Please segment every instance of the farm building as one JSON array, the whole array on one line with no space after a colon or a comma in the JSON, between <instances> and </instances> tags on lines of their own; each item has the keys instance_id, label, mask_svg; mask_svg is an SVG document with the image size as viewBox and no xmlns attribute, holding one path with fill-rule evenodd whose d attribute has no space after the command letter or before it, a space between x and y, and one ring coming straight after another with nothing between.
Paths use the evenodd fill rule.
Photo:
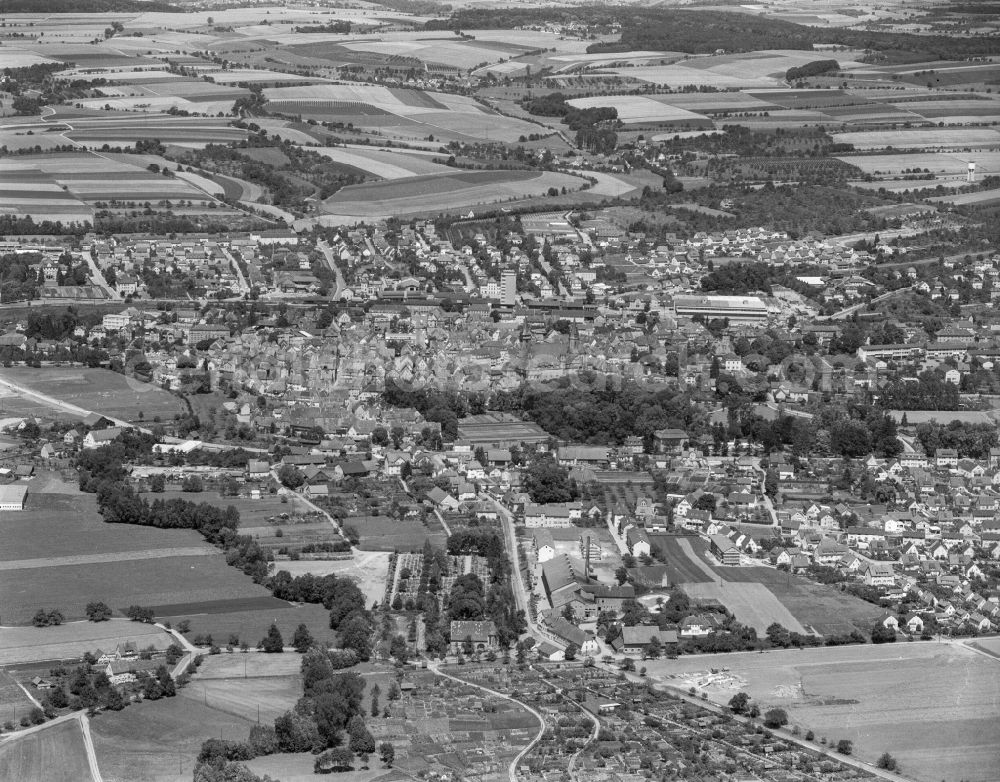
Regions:
<instances>
[{"instance_id":1,"label":"farm building","mask_svg":"<svg viewBox=\"0 0 1000 782\"><path fill-rule=\"evenodd\" d=\"M710 550L719 560L724 565L740 565L740 550L727 536L719 534L711 535L710 544Z\"/></svg>"},{"instance_id":2,"label":"farm building","mask_svg":"<svg viewBox=\"0 0 1000 782\"><path fill-rule=\"evenodd\" d=\"M615 651L621 654L632 656L642 655L648 647L653 637L657 638L661 645L676 645L678 641L677 632L672 630L660 630L656 625L638 625L640 626L624 627L621 635L614 639L611 644Z\"/></svg>"},{"instance_id":3,"label":"farm building","mask_svg":"<svg viewBox=\"0 0 1000 782\"><path fill-rule=\"evenodd\" d=\"M0 511L23 511L27 493L27 486L22 484L7 484L0 487Z\"/></svg>"},{"instance_id":4,"label":"farm building","mask_svg":"<svg viewBox=\"0 0 1000 782\"><path fill-rule=\"evenodd\" d=\"M84 449L94 449L106 446L115 440L124 430L122 427L110 427L105 429L91 431L87 433L83 440L83 445Z\"/></svg>"}]
</instances>

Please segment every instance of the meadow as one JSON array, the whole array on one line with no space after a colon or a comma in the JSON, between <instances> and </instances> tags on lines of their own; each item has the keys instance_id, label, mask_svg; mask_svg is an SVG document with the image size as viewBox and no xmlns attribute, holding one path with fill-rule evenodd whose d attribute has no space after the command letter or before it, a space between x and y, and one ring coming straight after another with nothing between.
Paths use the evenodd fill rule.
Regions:
<instances>
[{"instance_id":1,"label":"meadow","mask_svg":"<svg viewBox=\"0 0 1000 782\"><path fill-rule=\"evenodd\" d=\"M132 641L140 648L151 646L164 649L174 642L171 635L154 626L121 619L112 619L105 622L94 623L82 620L45 628L4 626L0 635L0 665L18 665L31 662L51 660L78 660L84 652L116 647L119 642Z\"/></svg>"},{"instance_id":2,"label":"meadow","mask_svg":"<svg viewBox=\"0 0 1000 782\"><path fill-rule=\"evenodd\" d=\"M347 186L324 202L324 210L330 214L360 217L379 217L451 209L462 209L483 204L492 204L533 196L544 196L550 188L576 190L584 183L581 179L567 174L531 171L501 171L458 171L450 175L415 177L409 179Z\"/></svg>"},{"instance_id":3,"label":"meadow","mask_svg":"<svg viewBox=\"0 0 1000 782\"><path fill-rule=\"evenodd\" d=\"M381 179L396 180L417 176L440 174L446 175L455 173L455 169L433 161L424 156L413 155L381 149L362 150L339 147L320 147L315 151L334 161L360 170L370 175Z\"/></svg>"},{"instance_id":4,"label":"meadow","mask_svg":"<svg viewBox=\"0 0 1000 782\"><path fill-rule=\"evenodd\" d=\"M345 525L354 527L360 535L359 549L370 551L413 551L420 550L428 538L435 545L443 545L445 535L435 518L430 514L427 528L417 519L396 519L384 516L351 517L345 520Z\"/></svg>"},{"instance_id":5,"label":"meadow","mask_svg":"<svg viewBox=\"0 0 1000 782\"><path fill-rule=\"evenodd\" d=\"M306 624L316 639L326 639L329 635L329 612L321 604L309 604L295 605L272 598L266 598L269 607L263 607L264 599L256 609L247 601L232 602L227 605L222 602L190 605L185 609L178 606L176 613L159 615L157 620L175 626L184 619L190 623L190 629L185 635L189 638L211 635L215 642L224 646L232 635L254 647L265 636L272 622L277 625L284 639L289 643L299 623Z\"/></svg>"},{"instance_id":6,"label":"meadow","mask_svg":"<svg viewBox=\"0 0 1000 782\"><path fill-rule=\"evenodd\" d=\"M103 712L91 720L91 732L100 769L104 782L190 782L197 755L204 741L211 737L245 741L255 721L234 715L205 703L181 690L180 696L135 704L120 712Z\"/></svg>"},{"instance_id":7,"label":"meadow","mask_svg":"<svg viewBox=\"0 0 1000 782\"><path fill-rule=\"evenodd\" d=\"M0 779L22 782L86 782L93 779L88 762L81 725L78 720L72 719L21 737L16 737L0 744Z\"/></svg>"},{"instance_id":8,"label":"meadow","mask_svg":"<svg viewBox=\"0 0 1000 782\"><path fill-rule=\"evenodd\" d=\"M183 697L234 717L269 724L277 717L292 708L302 695L302 685L300 673L301 656L289 653L271 655L235 652L205 657L191 685L181 691Z\"/></svg>"},{"instance_id":9,"label":"meadow","mask_svg":"<svg viewBox=\"0 0 1000 782\"><path fill-rule=\"evenodd\" d=\"M122 560L83 564L64 564L0 571L0 616L9 624L27 624L38 608L59 608L68 619L83 618L86 603L100 600L119 612L134 604L156 608L161 605L186 606L214 600L271 597L265 588L255 584L240 571L227 565L223 554L192 556L170 556L142 559L124 556Z\"/></svg>"},{"instance_id":10,"label":"meadow","mask_svg":"<svg viewBox=\"0 0 1000 782\"><path fill-rule=\"evenodd\" d=\"M840 591L776 569L760 566L736 567L721 567L708 552L707 542L700 538L663 535L653 535L653 542L665 556L670 581L682 586L690 596L718 600L727 606L740 621L755 626L759 633L774 621L799 632L826 635L845 634L856 628L866 632L883 613L878 607Z\"/></svg>"},{"instance_id":11,"label":"meadow","mask_svg":"<svg viewBox=\"0 0 1000 782\"><path fill-rule=\"evenodd\" d=\"M582 109L613 106L618 112L618 119L625 124L679 124L711 127L711 121L703 115L673 105L665 99L643 96L615 95L571 99L566 102L575 108Z\"/></svg>"},{"instance_id":12,"label":"meadow","mask_svg":"<svg viewBox=\"0 0 1000 782\"><path fill-rule=\"evenodd\" d=\"M105 523L97 510L93 495L79 493L67 494L38 493L38 478L31 481L24 511L6 514L3 522L4 544L0 551L0 571L10 562L34 561L42 567L47 559L92 555L106 555L127 559L137 553L162 550L197 549L214 554L218 550L206 543L200 535L192 530L166 529Z\"/></svg>"},{"instance_id":13,"label":"meadow","mask_svg":"<svg viewBox=\"0 0 1000 782\"><path fill-rule=\"evenodd\" d=\"M45 367L41 368L11 367L5 371L5 379L43 395L52 395L62 401L89 411L98 411L103 414L130 421L138 421L140 411L146 423L158 417L169 418L186 410L179 398L154 385L105 369Z\"/></svg>"},{"instance_id":14,"label":"meadow","mask_svg":"<svg viewBox=\"0 0 1000 782\"><path fill-rule=\"evenodd\" d=\"M975 652L959 643L914 642L875 646L857 646L703 656L646 662L649 677L684 689L711 669L725 669L734 680L706 688L709 699L724 704L739 690L746 691L765 709L776 705L787 710L792 723L835 742L844 737L854 742L854 755L873 763L886 750L899 760L902 774L926 782L969 780L979 782L995 779L996 759L1000 751L1000 661Z\"/></svg>"},{"instance_id":15,"label":"meadow","mask_svg":"<svg viewBox=\"0 0 1000 782\"><path fill-rule=\"evenodd\" d=\"M938 129L911 129L868 131L853 131L834 134L835 142L851 144L858 150L876 150L890 147L903 150L918 149L935 149L961 147L978 147L986 149L995 149L1000 146L1000 131L986 128L956 128Z\"/></svg>"}]
</instances>

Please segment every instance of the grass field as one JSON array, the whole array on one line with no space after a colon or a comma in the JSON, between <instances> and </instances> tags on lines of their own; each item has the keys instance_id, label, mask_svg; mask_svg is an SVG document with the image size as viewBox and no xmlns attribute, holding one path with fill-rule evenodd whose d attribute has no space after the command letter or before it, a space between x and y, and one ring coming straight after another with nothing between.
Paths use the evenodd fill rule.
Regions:
<instances>
[{"instance_id":1,"label":"grass field","mask_svg":"<svg viewBox=\"0 0 1000 782\"><path fill-rule=\"evenodd\" d=\"M329 630L329 613L321 604L285 605L268 608L248 608L240 610L235 607L228 611L210 612L196 610L158 617L158 621L168 621L175 626L182 620L190 621L190 630L187 634L188 638L211 634L216 643L224 646L232 634L253 647L265 636L271 624L276 623L285 641L290 641L299 623L305 623L315 638L324 640L333 634Z\"/></svg>"},{"instance_id":2,"label":"grass field","mask_svg":"<svg viewBox=\"0 0 1000 782\"><path fill-rule=\"evenodd\" d=\"M625 124L653 124L662 123L700 125L711 125L710 120L705 116L686 109L680 108L664 101L645 96L610 95L604 96L571 99L566 102L578 109L602 107L614 107L618 113L618 119Z\"/></svg>"},{"instance_id":3,"label":"grass field","mask_svg":"<svg viewBox=\"0 0 1000 782\"><path fill-rule=\"evenodd\" d=\"M35 492L40 476L30 482L25 511L5 514L0 525L4 542L0 550L0 571L7 562L97 554L113 555L122 554L125 559L135 552L199 548L212 553L218 551L205 542L199 534L191 530L167 530L141 526L106 524L98 512L94 496L85 494L43 494Z\"/></svg>"},{"instance_id":4,"label":"grass field","mask_svg":"<svg viewBox=\"0 0 1000 782\"><path fill-rule=\"evenodd\" d=\"M37 661L79 659L84 652L115 647L120 642L132 640L141 648L152 645L158 648L167 648L173 641L172 636L153 626L120 619L113 619L106 622L94 623L82 621L44 628L4 626L0 632L0 665L13 665Z\"/></svg>"},{"instance_id":5,"label":"grass field","mask_svg":"<svg viewBox=\"0 0 1000 782\"><path fill-rule=\"evenodd\" d=\"M425 527L418 520L408 519L401 520L380 516L368 516L345 519L345 524L354 527L360 534L360 549L368 551L416 551L423 547L425 540L430 539L433 545L440 546L444 544L444 531L431 515L428 520L429 527Z\"/></svg>"},{"instance_id":6,"label":"grass field","mask_svg":"<svg viewBox=\"0 0 1000 782\"><path fill-rule=\"evenodd\" d=\"M101 773L105 782L190 782L197 754L204 740L212 737L236 740L246 740L252 721L206 705L183 691L180 696L135 704L120 712L105 712L91 720L91 731Z\"/></svg>"},{"instance_id":7,"label":"grass field","mask_svg":"<svg viewBox=\"0 0 1000 782\"><path fill-rule=\"evenodd\" d=\"M147 422L156 417L169 418L185 409L180 399L156 386L105 369L44 367L40 368L12 367L5 370L4 379L39 393L82 408L130 421L137 420L140 410Z\"/></svg>"},{"instance_id":8,"label":"grass field","mask_svg":"<svg viewBox=\"0 0 1000 782\"><path fill-rule=\"evenodd\" d=\"M532 196L544 196L549 188L578 190L584 182L577 177L559 173L528 171L468 171L448 175L416 177L404 180L369 183L345 187L324 202L324 211L336 215L363 217L435 212L443 209L464 208L481 204L492 204Z\"/></svg>"},{"instance_id":9,"label":"grass field","mask_svg":"<svg viewBox=\"0 0 1000 782\"><path fill-rule=\"evenodd\" d=\"M799 632L816 632L822 635L849 633L854 627L866 632L883 613L878 607L830 587L768 567L720 567L707 550L707 542L699 538L655 535L653 540L665 557L671 582L682 585L692 597L714 598L724 603L740 620L756 627L760 633L774 620Z\"/></svg>"},{"instance_id":10,"label":"grass field","mask_svg":"<svg viewBox=\"0 0 1000 782\"><path fill-rule=\"evenodd\" d=\"M30 700L22 689L13 673L0 667L0 714L5 722L9 720L17 724L21 718L28 715L35 707L34 703Z\"/></svg>"},{"instance_id":11,"label":"grass field","mask_svg":"<svg viewBox=\"0 0 1000 782\"><path fill-rule=\"evenodd\" d=\"M270 724L274 719L293 707L303 693L300 673L301 657L295 654L224 653L204 658L190 686L181 691L182 696L227 714L256 722L259 714L261 723Z\"/></svg>"},{"instance_id":12,"label":"grass field","mask_svg":"<svg viewBox=\"0 0 1000 782\"><path fill-rule=\"evenodd\" d=\"M1000 131L983 128L952 128L950 129L924 129L873 131L860 131L834 134L834 138L836 142L852 144L858 150L892 147L898 149L931 149L961 147L982 147L995 150L1000 144Z\"/></svg>"},{"instance_id":13,"label":"grass field","mask_svg":"<svg viewBox=\"0 0 1000 782\"><path fill-rule=\"evenodd\" d=\"M103 562L98 568L91 564L63 565L0 571L0 615L7 624L26 624L38 608L59 608L68 619L83 618L86 603L100 599L119 612L133 604L156 606L164 604L188 604L217 599L235 598L270 597L266 588L255 584L240 571L227 565L224 556L220 553L200 556L169 556L152 559Z\"/></svg>"},{"instance_id":14,"label":"grass field","mask_svg":"<svg viewBox=\"0 0 1000 782\"><path fill-rule=\"evenodd\" d=\"M423 156L413 156L381 149L362 150L339 147L323 147L315 150L335 162L359 169L373 176L383 179L397 180L415 176L434 174L453 174L455 169L431 161Z\"/></svg>"},{"instance_id":15,"label":"grass field","mask_svg":"<svg viewBox=\"0 0 1000 782\"><path fill-rule=\"evenodd\" d=\"M825 648L796 651L717 655L646 663L649 676L686 688L699 672L725 668L736 678L726 686L706 688L710 699L725 704L737 690L745 690L765 708L778 705L788 711L791 721L835 742L843 737L854 741L854 754L872 763L886 750L898 759L903 774L925 782L995 781L1000 743L1000 662L972 651L962 645L929 642Z\"/></svg>"},{"instance_id":16,"label":"grass field","mask_svg":"<svg viewBox=\"0 0 1000 782\"><path fill-rule=\"evenodd\" d=\"M13 738L0 744L0 779L21 782L85 782L92 779L86 753L81 725L77 720L69 720L19 738Z\"/></svg>"}]
</instances>

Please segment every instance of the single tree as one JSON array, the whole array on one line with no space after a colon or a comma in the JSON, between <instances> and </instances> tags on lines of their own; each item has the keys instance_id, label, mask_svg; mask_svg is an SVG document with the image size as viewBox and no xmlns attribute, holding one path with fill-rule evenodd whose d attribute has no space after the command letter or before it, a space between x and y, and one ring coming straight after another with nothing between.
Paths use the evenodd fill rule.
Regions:
<instances>
[{"instance_id":1,"label":"single tree","mask_svg":"<svg viewBox=\"0 0 1000 782\"><path fill-rule=\"evenodd\" d=\"M890 753L886 752L877 760L877 768L893 771L898 771L898 762Z\"/></svg>"},{"instance_id":2,"label":"single tree","mask_svg":"<svg viewBox=\"0 0 1000 782\"><path fill-rule=\"evenodd\" d=\"M261 648L264 653L281 653L284 649L284 644L282 636L277 625L272 623L265 638L261 641Z\"/></svg>"},{"instance_id":3,"label":"single tree","mask_svg":"<svg viewBox=\"0 0 1000 782\"><path fill-rule=\"evenodd\" d=\"M293 636L292 644L296 651L303 654L313 646L314 640L309 631L306 625L303 623L298 625ZM280 632L278 636L280 640Z\"/></svg>"},{"instance_id":4,"label":"single tree","mask_svg":"<svg viewBox=\"0 0 1000 782\"><path fill-rule=\"evenodd\" d=\"M385 766L391 767L394 761L395 752L392 744L388 742L382 742L379 746L380 759Z\"/></svg>"},{"instance_id":5,"label":"single tree","mask_svg":"<svg viewBox=\"0 0 1000 782\"><path fill-rule=\"evenodd\" d=\"M106 621L110 619L112 615L112 611L108 605L103 602L96 601L88 603L85 610L88 619L93 622L97 622Z\"/></svg>"},{"instance_id":6,"label":"single tree","mask_svg":"<svg viewBox=\"0 0 1000 782\"><path fill-rule=\"evenodd\" d=\"M728 704L731 711L735 714L743 714L747 711L750 701L750 696L745 692L739 692L731 698Z\"/></svg>"},{"instance_id":7,"label":"single tree","mask_svg":"<svg viewBox=\"0 0 1000 782\"><path fill-rule=\"evenodd\" d=\"M844 755L851 755L853 751L853 741L846 739L842 739L838 741L836 748L837 752Z\"/></svg>"}]
</instances>

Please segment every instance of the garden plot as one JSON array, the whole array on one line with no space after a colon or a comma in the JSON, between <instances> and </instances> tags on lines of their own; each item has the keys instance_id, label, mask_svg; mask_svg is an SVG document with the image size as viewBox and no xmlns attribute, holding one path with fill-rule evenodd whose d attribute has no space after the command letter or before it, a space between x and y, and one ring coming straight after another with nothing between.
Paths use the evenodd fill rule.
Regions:
<instances>
[{"instance_id":1,"label":"garden plot","mask_svg":"<svg viewBox=\"0 0 1000 782\"><path fill-rule=\"evenodd\" d=\"M778 706L787 710L792 723L835 741L846 737L854 742L854 753L872 763L886 750L896 757L906 775L927 782L944 779L993 780L1000 750L1000 661L974 652L959 643L916 642L881 645L860 645L750 654L707 655L689 659L646 661L648 676L686 689L691 678L715 670L741 680L741 688L761 704L762 709ZM727 703L734 690L710 686L705 690L712 701Z\"/></svg>"}]
</instances>

